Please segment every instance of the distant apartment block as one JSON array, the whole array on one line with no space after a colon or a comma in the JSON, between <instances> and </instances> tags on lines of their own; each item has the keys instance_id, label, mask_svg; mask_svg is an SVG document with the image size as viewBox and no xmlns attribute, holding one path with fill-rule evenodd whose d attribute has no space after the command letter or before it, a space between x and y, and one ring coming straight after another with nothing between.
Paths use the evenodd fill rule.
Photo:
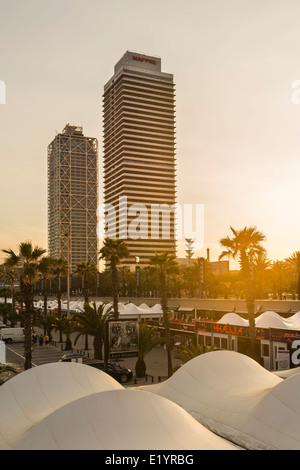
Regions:
<instances>
[{"instance_id":1,"label":"distant apartment block","mask_svg":"<svg viewBox=\"0 0 300 470\"><path fill-rule=\"evenodd\" d=\"M98 193L98 143L96 138L84 136L82 127L72 126L67 124L61 133L57 134L48 147L48 247L49 255L53 257L62 257L67 260L69 255L71 273L75 271L77 262L88 261L98 264L97 221Z\"/></svg>"}]
</instances>

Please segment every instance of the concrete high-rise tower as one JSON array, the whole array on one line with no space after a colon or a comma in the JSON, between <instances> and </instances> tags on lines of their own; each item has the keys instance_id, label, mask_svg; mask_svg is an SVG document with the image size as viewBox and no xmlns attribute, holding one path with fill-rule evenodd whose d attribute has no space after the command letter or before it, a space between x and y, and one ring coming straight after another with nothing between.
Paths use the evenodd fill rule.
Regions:
<instances>
[{"instance_id":1,"label":"concrete high-rise tower","mask_svg":"<svg viewBox=\"0 0 300 470\"><path fill-rule=\"evenodd\" d=\"M54 139L48 147L48 247L49 255L57 258L61 257L70 261L70 271L75 272L77 262L88 261L98 265L97 224L98 192L98 139L84 136L82 128L67 124L61 134L57 134Z\"/></svg>"},{"instance_id":2,"label":"concrete high-rise tower","mask_svg":"<svg viewBox=\"0 0 300 470\"><path fill-rule=\"evenodd\" d=\"M125 239L131 256L129 260L124 260L123 264L135 264L137 257L141 265L147 264L150 257L156 253L165 251L171 254L176 255L176 246L174 232L174 214L173 207L175 203L175 97L173 75L161 71L161 58L127 51L114 68L114 76L105 84L103 97L104 141L104 202L116 208L116 238ZM162 212L170 220L169 231L163 223ZM157 206L164 207L158 217L154 210ZM134 231L139 219L139 237ZM108 215L107 220L109 228L112 219ZM108 229L107 235L112 237ZM147 214L142 208L147 208Z\"/></svg>"}]
</instances>

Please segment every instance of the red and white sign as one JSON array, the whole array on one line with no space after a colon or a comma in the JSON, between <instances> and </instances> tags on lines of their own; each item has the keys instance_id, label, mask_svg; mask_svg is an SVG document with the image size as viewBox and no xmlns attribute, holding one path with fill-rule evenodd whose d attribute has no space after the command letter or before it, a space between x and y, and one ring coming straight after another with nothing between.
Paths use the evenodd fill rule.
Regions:
<instances>
[{"instance_id":1,"label":"red and white sign","mask_svg":"<svg viewBox=\"0 0 300 470\"><path fill-rule=\"evenodd\" d=\"M156 65L156 60L144 57L136 56L132 56L132 60L136 60L136 61L148 63L154 65Z\"/></svg>"}]
</instances>

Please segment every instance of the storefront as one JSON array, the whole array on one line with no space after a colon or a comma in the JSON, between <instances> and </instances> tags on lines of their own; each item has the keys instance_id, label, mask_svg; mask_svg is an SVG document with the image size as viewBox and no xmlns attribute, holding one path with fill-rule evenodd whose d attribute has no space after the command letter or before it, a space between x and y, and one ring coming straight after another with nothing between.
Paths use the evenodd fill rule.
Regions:
<instances>
[{"instance_id":1,"label":"storefront","mask_svg":"<svg viewBox=\"0 0 300 470\"><path fill-rule=\"evenodd\" d=\"M239 326L229 325L224 325L209 321L196 322L197 343L209 347L213 345L218 349L223 349L236 351L246 353L249 346L248 343L248 328Z\"/></svg>"},{"instance_id":2,"label":"storefront","mask_svg":"<svg viewBox=\"0 0 300 470\"><path fill-rule=\"evenodd\" d=\"M293 351L292 344L294 340L300 340L300 331L288 330L269 328L257 328L256 345L256 355L261 358L261 363L266 369L271 370L289 369L295 366L291 359ZM215 348L236 351L248 355L250 351L249 328L245 326L226 325L207 321L196 322L196 336L197 344L201 344L207 346L215 345Z\"/></svg>"},{"instance_id":3,"label":"storefront","mask_svg":"<svg viewBox=\"0 0 300 470\"><path fill-rule=\"evenodd\" d=\"M175 320L169 321L169 325L171 337L171 347L178 349L181 345L186 346L192 343L196 345L196 338L195 323L194 321L190 322L186 322L174 319ZM157 328L161 331L161 335L164 336L164 326L162 320L152 320L147 321L147 325Z\"/></svg>"},{"instance_id":4,"label":"storefront","mask_svg":"<svg viewBox=\"0 0 300 470\"><path fill-rule=\"evenodd\" d=\"M279 370L292 368L298 366L293 363L292 359L293 347L292 349L293 342L300 339L300 331L278 329L270 328L268 329L257 329L257 337L259 338L261 345L261 356L264 361L264 367L269 370Z\"/></svg>"}]
</instances>

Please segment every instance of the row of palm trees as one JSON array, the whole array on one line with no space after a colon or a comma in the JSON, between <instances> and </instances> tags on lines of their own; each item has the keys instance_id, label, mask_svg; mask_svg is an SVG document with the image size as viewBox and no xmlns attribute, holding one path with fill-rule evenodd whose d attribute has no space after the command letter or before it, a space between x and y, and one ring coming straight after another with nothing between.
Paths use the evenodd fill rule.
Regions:
<instances>
[{"instance_id":1,"label":"row of palm trees","mask_svg":"<svg viewBox=\"0 0 300 470\"><path fill-rule=\"evenodd\" d=\"M60 338L60 342L63 342L63 335L65 335L64 348L65 351L71 351L76 344L79 338L89 336L93 338L93 355L95 359L103 360L103 349L105 338L105 326L108 319L113 318L113 307L105 303L97 305L94 301L92 304L85 303L83 312L71 315L60 317L56 314L48 314L45 316L34 311L33 320L33 325L43 328L44 335L48 335L51 340L53 331L59 332ZM148 328L146 324L142 323L139 326L139 347L138 358L136 364L136 377L144 377L146 374L146 368L145 357L155 346L163 344L164 340L156 329ZM20 312L18 318L22 324L25 319L25 312ZM71 338L72 333L74 338L74 344Z\"/></svg>"},{"instance_id":2,"label":"row of palm trees","mask_svg":"<svg viewBox=\"0 0 300 470\"><path fill-rule=\"evenodd\" d=\"M213 267L209 260L202 258L191 260L190 266L182 268L177 267L168 277L168 297L175 297L187 296L192 297L229 298L227 297L245 298L245 292L241 271L230 271L217 274L213 272ZM289 293L293 299L300 298L300 251L293 253L290 257L282 261L278 260L274 261L269 260L265 252L257 253L253 260L254 283L255 295L257 299L272 297L281 299L286 297L285 293ZM86 303L90 295L98 296L100 287L102 297L111 296L113 288L117 285L116 280L112 280L112 273L110 269L99 273L95 265L86 260L77 265L77 270L72 276L72 291L81 292ZM43 257L38 267L39 279L35 284L35 292L43 292L44 300L55 291L60 301L62 292L66 293L67 262L63 259L54 260L48 257ZM118 289L119 295L131 297L137 295L136 274L119 262L129 254L118 253L117 265ZM159 296L160 284L158 272L150 265L140 269L140 296ZM11 289L3 286L0 290L0 296L6 298L12 296L13 300L18 297L18 292L14 292L14 280L16 276L15 272L6 268L4 272L0 273L0 280L5 281L6 287L10 279ZM104 246L103 250L116 252L119 248ZM120 248L126 250L126 246L121 243ZM111 265L115 265L114 258ZM203 273L201 282L201 269Z\"/></svg>"},{"instance_id":3,"label":"row of palm trees","mask_svg":"<svg viewBox=\"0 0 300 470\"><path fill-rule=\"evenodd\" d=\"M67 323L68 319L62 319L61 304L61 296L60 281L61 277L67 273L68 266L66 261L63 258L55 259L45 256L46 250L39 247L33 247L32 242L22 242L19 246L19 252L15 253L12 249L2 251L7 255L3 265L7 273L11 272L18 266L22 266L19 278L21 301L23 308L23 313L25 337L24 343L25 355L24 369L26 370L32 367L32 337L34 313L34 283L39 274L44 280L44 297L45 318L47 318L47 312L46 308L47 302L47 280L52 276L57 277L58 289L57 293L58 303L58 318ZM121 240L106 239L103 246L100 251L100 259L104 259L108 262L112 281L113 305L112 312L108 311L116 320L119 316L118 307L119 284L118 265L123 258L129 257L129 253L125 242ZM174 269L176 269L175 256L170 256L166 253L157 254L149 263L156 269L159 276L161 289L161 301L167 338L166 343L168 358L168 370L171 371L172 366L171 361L170 338L169 332L166 288L167 282L167 275ZM85 289L85 315L80 317L81 321L88 318L87 311L92 317L88 300L88 276L95 268L88 262L83 262L78 267L78 272L83 276ZM64 324L64 332L68 331L67 324ZM95 323L91 330L94 334ZM94 316L100 316L98 312ZM98 350L102 349L101 345ZM89 334L87 330L86 335Z\"/></svg>"},{"instance_id":4,"label":"row of palm trees","mask_svg":"<svg viewBox=\"0 0 300 470\"><path fill-rule=\"evenodd\" d=\"M278 288L281 297L282 294L284 273L292 272L296 278L298 294L300 300L300 251L294 252L291 257L282 262L278 261L272 264L268 262L266 250L262 243L266 240L266 235L255 227L251 227L245 227L241 230L237 230L230 226L231 232L231 237L228 236L221 239L220 243L223 249L219 259L226 257L239 260L240 269L240 278L244 289L249 323L250 353L251 357L255 359L255 343L256 339L255 318L255 302L258 286L261 287L268 274L271 274L271 279L275 277L280 280Z\"/></svg>"},{"instance_id":5,"label":"row of palm trees","mask_svg":"<svg viewBox=\"0 0 300 470\"><path fill-rule=\"evenodd\" d=\"M44 279L44 295L47 296L47 280L52 276L56 277L58 286L58 316L61 317L60 278L67 273L68 266L66 261L62 259L52 259L45 256L45 250L32 246L31 242L20 243L19 253L15 253L11 250L3 250L7 257L3 265L7 271L13 270L21 262L22 268L19 280L22 301L24 306L25 348L25 369L31 368L31 338L33 315L33 299L34 295L33 284L39 274ZM263 246L266 236L255 227L244 227L241 231L230 227L232 235L221 239L220 244L223 250L219 258L221 260L227 257L238 260L240 265L239 278L247 305L252 349L251 354L254 358L255 330L255 321L254 302L257 295L257 286L262 283L262 273L266 273L270 267L267 261L266 251ZM148 272L158 280L160 300L162 306L168 364L168 374L171 374L172 368L168 305L168 294L172 283L180 273L175 257L166 253L158 253L149 260ZM120 288L120 275L123 271L119 269L120 262L130 256L126 244L123 240L115 240L106 238L99 253L100 259L105 259L109 269L113 302L112 314L115 319L119 318L118 305L118 300ZM77 272L83 277L83 284L85 301L87 305L89 297L89 276L96 273L96 267L87 261L83 261L77 268ZM297 286L300 291L300 252L295 252L289 259L284 262L287 271L293 269L297 280ZM189 271L186 271L189 284L194 277L199 283L200 260L195 260ZM204 259L204 289L208 289L209 282L213 283L213 278L208 261ZM272 267L272 271L279 270L280 262L276 262Z\"/></svg>"},{"instance_id":6,"label":"row of palm trees","mask_svg":"<svg viewBox=\"0 0 300 470\"><path fill-rule=\"evenodd\" d=\"M184 296L200 298L204 297L209 298L245 298L244 285L240 270L218 273L214 271L213 263L203 258L191 259L190 266L180 267L168 277L168 297L176 298ZM292 299L300 298L300 285L299 281L300 263L300 252L294 252L291 256L283 261L279 260L273 261L269 260L266 254L257 255L253 261L253 267L255 282L255 295L257 299L265 299L271 297L277 299L284 299L287 292ZM117 265L118 273L118 282L119 296L128 297L140 296L145 297L159 297L160 284L158 274L150 265L140 268L139 283L139 288L137 288L136 273L132 271L121 262ZM78 293L86 298L87 295L106 297L112 296L112 275L110 269L99 273L91 263L83 262L83 270L82 274L78 271L72 275L71 284L71 291ZM45 292L44 282L40 280L36 283L35 292ZM52 276L51 287L51 295L57 291L57 281ZM61 290L66 293L66 277L61 277ZM4 293L4 287L2 297L11 295L8 288ZM203 273L201 282L201 269Z\"/></svg>"},{"instance_id":7,"label":"row of palm trees","mask_svg":"<svg viewBox=\"0 0 300 470\"><path fill-rule=\"evenodd\" d=\"M77 333L74 340L74 346L82 335L84 337L91 336L93 340L94 358L101 360L105 333L105 323L107 319L112 318L112 308L105 303L98 305L93 301L93 304L85 303L83 311L74 315L60 317L55 314L41 315L37 316L34 320L34 324L43 328L45 334L47 334L51 339L53 329L60 332L60 342L62 342L62 335L66 335L65 346L65 350L68 351L72 350L73 346L71 338L72 333Z\"/></svg>"},{"instance_id":8,"label":"row of palm trees","mask_svg":"<svg viewBox=\"0 0 300 470\"><path fill-rule=\"evenodd\" d=\"M5 278L9 275L14 279L16 275L17 267L20 271L19 277L20 297L21 309L23 312L23 317L25 337L24 341L25 357L24 370L31 368L32 358L32 342L33 320L35 311L33 303L34 299L34 283L38 277L42 278L44 286L44 313L47 317L47 280L54 277L57 281L58 318L62 319L61 300L61 278L67 274L68 270L68 264L66 260L62 258L52 258L48 256L44 256L47 251L37 246L35 248L31 242L21 242L19 246L19 250L17 254L11 249L2 251L7 255L3 265L5 272ZM94 271L94 267L87 261L77 265L77 272L83 276L86 280L87 274ZM85 280L86 292L88 292L88 284ZM14 294L13 296L13 311L14 309ZM84 298L88 301L87 293Z\"/></svg>"},{"instance_id":9,"label":"row of palm trees","mask_svg":"<svg viewBox=\"0 0 300 470\"><path fill-rule=\"evenodd\" d=\"M178 272L178 266L176 262L176 256L163 252L157 254L149 259L149 265L153 272L157 274L159 280L160 292L160 301L162 309L165 334L165 342L167 354L168 377L172 374L171 340L170 335L168 308L168 298L167 294L168 290L168 277L177 272ZM109 264L111 272L112 285L113 303L114 319L119 317L118 308L119 284L118 265L122 259L130 257L126 244L123 240L117 240L106 238L104 244L100 251L100 258L106 260Z\"/></svg>"}]
</instances>

